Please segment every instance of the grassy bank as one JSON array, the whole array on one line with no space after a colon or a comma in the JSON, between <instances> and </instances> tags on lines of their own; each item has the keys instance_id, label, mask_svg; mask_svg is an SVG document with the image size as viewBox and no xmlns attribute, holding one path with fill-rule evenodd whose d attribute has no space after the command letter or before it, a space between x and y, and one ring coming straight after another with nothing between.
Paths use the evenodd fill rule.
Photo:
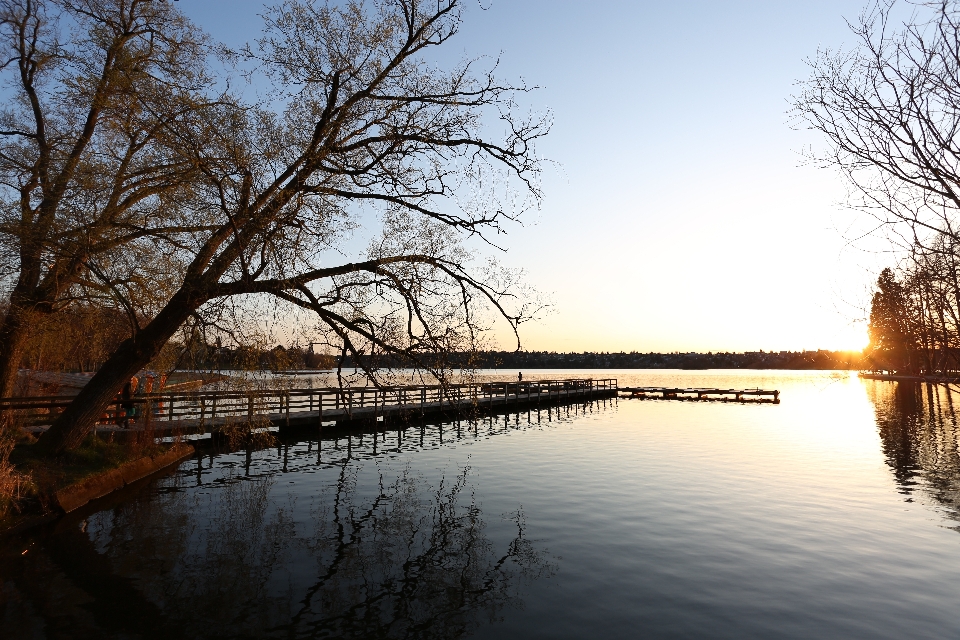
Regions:
<instances>
[{"instance_id":1,"label":"grassy bank","mask_svg":"<svg viewBox=\"0 0 960 640\"><path fill-rule=\"evenodd\" d=\"M25 519L56 511L54 497L57 492L85 479L118 468L125 463L146 456L158 455L169 449L169 445L157 445L151 437L120 442L106 441L92 434L86 438L80 447L55 458L46 457L40 454L33 438L25 437L8 449L7 455L0 458L0 532L7 530Z\"/></svg>"}]
</instances>

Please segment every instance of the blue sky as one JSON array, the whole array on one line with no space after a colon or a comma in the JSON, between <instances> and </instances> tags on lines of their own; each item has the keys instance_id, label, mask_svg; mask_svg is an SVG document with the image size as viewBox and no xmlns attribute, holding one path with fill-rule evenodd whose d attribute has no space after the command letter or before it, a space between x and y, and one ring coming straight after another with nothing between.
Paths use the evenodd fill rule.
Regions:
<instances>
[{"instance_id":1,"label":"blue sky","mask_svg":"<svg viewBox=\"0 0 960 640\"><path fill-rule=\"evenodd\" d=\"M825 348L860 348L865 342L864 310L870 286L885 258L847 245L845 229L864 223L841 206L845 186L834 172L804 165L799 151L822 140L789 126L789 98L808 71L804 61L822 47L836 48L853 42L843 18L855 19L865 5L863 0L632 2L597 3L529 0L468 2L464 26L447 50L450 57L499 55L501 76L542 86L530 99L531 108L552 110L555 126L540 152L557 163L545 176L542 208L508 236L502 262L526 269L529 282L552 295L556 308L545 320L523 331L525 349L683 351ZM263 3L256 0L181 0L179 7L219 39L234 45L257 37Z\"/></svg>"}]
</instances>

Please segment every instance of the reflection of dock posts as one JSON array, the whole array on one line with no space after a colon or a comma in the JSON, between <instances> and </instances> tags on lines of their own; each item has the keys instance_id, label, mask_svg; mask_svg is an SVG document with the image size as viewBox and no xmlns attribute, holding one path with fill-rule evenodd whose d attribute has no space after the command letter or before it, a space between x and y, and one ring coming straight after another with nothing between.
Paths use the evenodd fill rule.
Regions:
<instances>
[{"instance_id":1,"label":"reflection of dock posts","mask_svg":"<svg viewBox=\"0 0 960 640\"><path fill-rule=\"evenodd\" d=\"M318 396L318 420L317 424L318 428L318 450L319 448L319 442L322 434L323 418L323 396L322 391ZM311 405L312 403L312 393L311 395Z\"/></svg>"}]
</instances>

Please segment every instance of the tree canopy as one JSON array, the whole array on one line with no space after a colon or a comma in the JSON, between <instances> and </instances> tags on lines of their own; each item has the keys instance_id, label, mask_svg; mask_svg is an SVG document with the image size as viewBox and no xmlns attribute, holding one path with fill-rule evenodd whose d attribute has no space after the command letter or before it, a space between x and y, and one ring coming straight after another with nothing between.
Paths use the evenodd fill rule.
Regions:
<instances>
[{"instance_id":1,"label":"tree canopy","mask_svg":"<svg viewBox=\"0 0 960 640\"><path fill-rule=\"evenodd\" d=\"M97 229L110 239L110 251L72 250L74 276L45 309L88 286L129 311L132 332L39 442L54 453L76 445L129 377L149 362L184 323L199 323L229 334L229 305L239 297L260 296L309 312L328 343L360 360L364 354L389 353L427 367L436 354L473 346L492 312L507 319L514 329L532 313L514 274L484 259L464 239L488 240L537 199L540 164L534 143L550 129L548 117L521 112L516 97L529 89L501 82L476 59L443 69L428 52L454 38L463 19L460 1L395 0L334 4L290 0L266 11L263 37L238 51L216 46L170 4L130 0L7 0L9 42L22 42L15 33L38 32L37 43L58 42L65 27L63 18L77 16L73 30L85 44L88 86L101 86L115 48L127 61L126 39L115 45L101 26L117 24L116 34L136 30L158 67L146 89L124 83L131 102L149 105L156 149L140 171L163 166L169 174L146 178L154 193L130 209L133 220L91 205ZM362 209L378 211L380 230L362 255L345 260L342 245ZM63 241L55 230L71 211L62 206L50 210L51 228L30 235L16 227L5 242L20 249L37 236L48 253L60 252ZM267 92L252 98L227 86L213 61L232 63ZM47 119L37 115L8 137L30 146ZM44 68L39 46L10 50L15 65ZM82 114L111 141L123 138L108 129L113 121L92 107ZM113 183L128 170L124 153L113 151L116 166L97 166ZM77 181L73 202L113 203ZM186 41L191 65L184 71L162 63L179 58L179 41ZM33 314L40 303L11 295L9 320L20 307ZM124 105L94 92L90 105ZM37 263L41 280L48 266L42 249ZM197 80L163 82L162 72ZM154 41L173 43L163 56L153 46ZM19 202L45 202L31 192ZM59 101L73 85L65 81Z\"/></svg>"},{"instance_id":2,"label":"tree canopy","mask_svg":"<svg viewBox=\"0 0 960 640\"><path fill-rule=\"evenodd\" d=\"M851 48L821 50L810 62L810 76L800 84L793 111L798 125L820 133L826 145L809 153L813 161L840 172L849 185L849 206L872 217L873 232L883 233L890 242L898 267L881 272L870 312L870 349L880 367L934 373L960 369L960 226L960 144L960 4L955 0L916 2L909 0L884 0L871 4L860 17L849 24L855 41Z\"/></svg>"}]
</instances>

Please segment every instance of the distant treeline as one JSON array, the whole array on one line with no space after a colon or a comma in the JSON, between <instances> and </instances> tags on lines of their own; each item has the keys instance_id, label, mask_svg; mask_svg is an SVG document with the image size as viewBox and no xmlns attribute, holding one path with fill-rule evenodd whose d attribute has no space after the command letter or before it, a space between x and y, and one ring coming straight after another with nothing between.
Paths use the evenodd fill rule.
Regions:
<instances>
[{"instance_id":1,"label":"distant treeline","mask_svg":"<svg viewBox=\"0 0 960 640\"><path fill-rule=\"evenodd\" d=\"M544 351L488 351L469 353L450 353L442 355L442 365L447 368L566 369L848 369L870 368L859 352L816 351L685 353L595 352L563 353ZM95 371L122 340L130 336L129 320L119 311L86 305L75 305L38 326L22 355L20 367L28 369L58 371ZM335 369L341 362L340 357L299 346L222 345L194 336L192 340L170 342L152 367L158 369L269 370ZM378 368L407 367L411 364L388 356L364 357L363 364ZM353 369L357 363L349 355L341 361L344 369ZM433 360L434 366L440 366L440 360Z\"/></svg>"},{"instance_id":2,"label":"distant treeline","mask_svg":"<svg viewBox=\"0 0 960 640\"><path fill-rule=\"evenodd\" d=\"M861 352L816 350L796 352L786 351L775 352L717 353L669 353L601 352L564 353L541 351L491 351L469 354L463 353L446 355L446 365L453 367L524 369L774 369L817 370L844 369L859 369L861 365ZM375 363L379 366L390 366L388 361L381 359ZM343 362L345 367L353 368L354 364L349 358Z\"/></svg>"}]
</instances>

